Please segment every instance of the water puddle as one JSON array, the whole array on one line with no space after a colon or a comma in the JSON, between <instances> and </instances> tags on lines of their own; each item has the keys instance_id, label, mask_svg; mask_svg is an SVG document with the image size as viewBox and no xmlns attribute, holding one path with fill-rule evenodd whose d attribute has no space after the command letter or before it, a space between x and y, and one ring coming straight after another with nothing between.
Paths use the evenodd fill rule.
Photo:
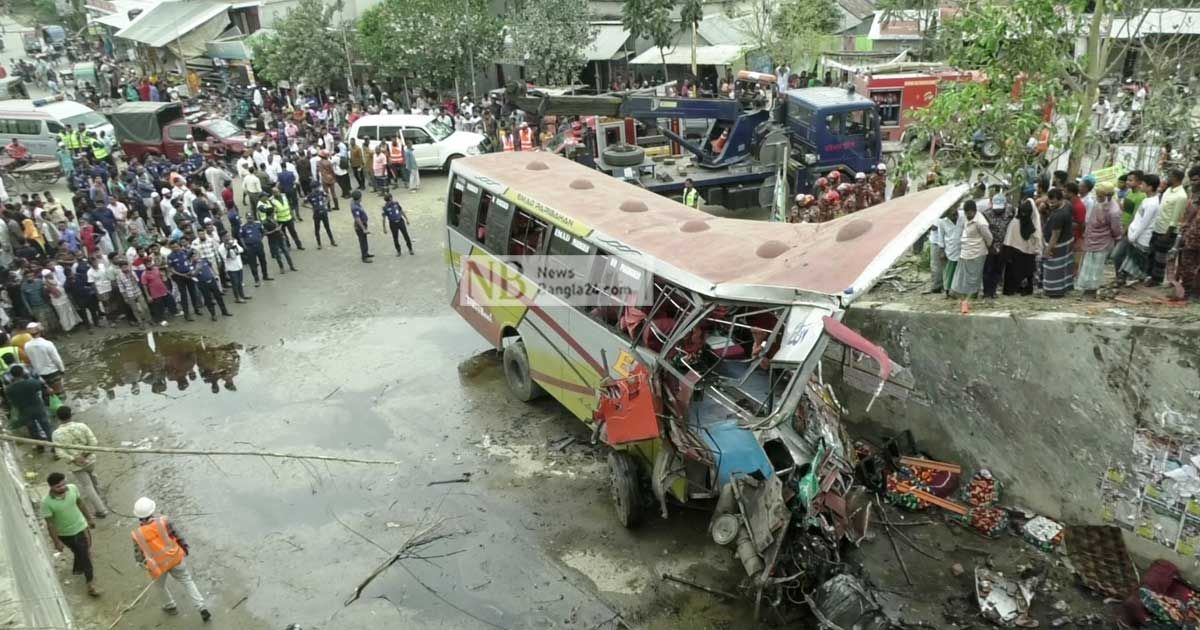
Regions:
<instances>
[{"instance_id":1,"label":"water puddle","mask_svg":"<svg viewBox=\"0 0 1200 630\"><path fill-rule=\"evenodd\" d=\"M241 345L186 332L153 332L113 337L87 347L69 371L68 386L77 391L95 388L104 391L109 399L120 393L141 394L148 388L150 393L182 392L190 388L207 389L213 393L237 390L236 378L242 368L242 361L245 353Z\"/></svg>"}]
</instances>

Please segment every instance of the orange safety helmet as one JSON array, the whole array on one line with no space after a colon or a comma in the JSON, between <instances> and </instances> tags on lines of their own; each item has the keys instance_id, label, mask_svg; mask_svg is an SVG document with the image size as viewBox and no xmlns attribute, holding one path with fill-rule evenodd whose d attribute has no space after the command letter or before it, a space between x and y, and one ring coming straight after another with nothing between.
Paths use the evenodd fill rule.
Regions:
<instances>
[{"instance_id":1,"label":"orange safety helmet","mask_svg":"<svg viewBox=\"0 0 1200 630\"><path fill-rule=\"evenodd\" d=\"M828 180L824 177L816 179L816 188L823 189L828 188L829 184Z\"/></svg>"},{"instance_id":2,"label":"orange safety helmet","mask_svg":"<svg viewBox=\"0 0 1200 630\"><path fill-rule=\"evenodd\" d=\"M839 170L833 170L827 175L828 179L840 182L842 176Z\"/></svg>"},{"instance_id":3,"label":"orange safety helmet","mask_svg":"<svg viewBox=\"0 0 1200 630\"><path fill-rule=\"evenodd\" d=\"M835 191L829 191L825 196L825 201L829 203L836 203L840 202L841 198L839 194Z\"/></svg>"}]
</instances>

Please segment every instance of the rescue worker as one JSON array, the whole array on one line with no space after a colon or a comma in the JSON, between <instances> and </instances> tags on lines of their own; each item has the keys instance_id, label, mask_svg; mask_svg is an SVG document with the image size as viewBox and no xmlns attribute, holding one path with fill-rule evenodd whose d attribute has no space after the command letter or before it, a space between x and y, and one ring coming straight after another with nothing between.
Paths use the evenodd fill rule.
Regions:
<instances>
[{"instance_id":1,"label":"rescue worker","mask_svg":"<svg viewBox=\"0 0 1200 630\"><path fill-rule=\"evenodd\" d=\"M187 134L183 149L183 154L189 161L194 156L199 154L200 152L195 142L192 134Z\"/></svg>"},{"instance_id":2,"label":"rescue worker","mask_svg":"<svg viewBox=\"0 0 1200 630\"><path fill-rule=\"evenodd\" d=\"M252 214L261 220L272 215L274 212L274 206L271 197L266 194L261 194L253 206L254 210Z\"/></svg>"},{"instance_id":3,"label":"rescue worker","mask_svg":"<svg viewBox=\"0 0 1200 630\"><path fill-rule=\"evenodd\" d=\"M683 190L682 202L687 206L694 209L698 209L700 200L700 195L698 191L694 186L694 181L689 177L685 182Z\"/></svg>"},{"instance_id":4,"label":"rescue worker","mask_svg":"<svg viewBox=\"0 0 1200 630\"><path fill-rule=\"evenodd\" d=\"M533 131L525 121L520 124L519 138L520 136L520 150L525 151L532 151L534 148L533 135Z\"/></svg>"},{"instance_id":5,"label":"rescue worker","mask_svg":"<svg viewBox=\"0 0 1200 630\"><path fill-rule=\"evenodd\" d=\"M837 170L833 170L827 174L827 178L831 187L835 190L842 181L842 173Z\"/></svg>"},{"instance_id":6,"label":"rescue worker","mask_svg":"<svg viewBox=\"0 0 1200 630\"><path fill-rule=\"evenodd\" d=\"M865 173L861 172L857 172L855 176L855 181L853 185L853 191L855 196L856 204L855 210L861 210L873 205L869 189L867 185L867 178Z\"/></svg>"},{"instance_id":7,"label":"rescue worker","mask_svg":"<svg viewBox=\"0 0 1200 630\"><path fill-rule=\"evenodd\" d=\"M67 132L64 136L64 140L69 150L78 157L78 154L83 152L88 135L84 123L78 123L76 131L72 132L68 126Z\"/></svg>"},{"instance_id":8,"label":"rescue worker","mask_svg":"<svg viewBox=\"0 0 1200 630\"><path fill-rule=\"evenodd\" d=\"M501 140L502 151L509 152L516 150L513 140L513 135L507 127L500 129L499 133Z\"/></svg>"},{"instance_id":9,"label":"rescue worker","mask_svg":"<svg viewBox=\"0 0 1200 630\"><path fill-rule=\"evenodd\" d=\"M824 195L823 199L824 203L820 205L818 215L818 222L827 222L839 215L840 209L841 198L838 192L834 191L830 191Z\"/></svg>"},{"instance_id":10,"label":"rescue worker","mask_svg":"<svg viewBox=\"0 0 1200 630\"><path fill-rule=\"evenodd\" d=\"M840 183L837 188L837 193L840 198L840 202L834 217L839 216L855 212L858 208L853 185L846 183Z\"/></svg>"},{"instance_id":11,"label":"rescue worker","mask_svg":"<svg viewBox=\"0 0 1200 630\"><path fill-rule=\"evenodd\" d=\"M90 150L93 161L100 163L111 164L110 149L107 143L95 136L89 135L87 141L87 145Z\"/></svg>"},{"instance_id":12,"label":"rescue worker","mask_svg":"<svg viewBox=\"0 0 1200 630\"><path fill-rule=\"evenodd\" d=\"M875 172L869 177L869 185L873 202L875 204L881 203L886 200L886 176L887 168L884 163L879 163L876 168Z\"/></svg>"},{"instance_id":13,"label":"rescue worker","mask_svg":"<svg viewBox=\"0 0 1200 630\"><path fill-rule=\"evenodd\" d=\"M829 182L826 177L819 177L814 184L815 187L814 191L818 201L827 193L830 191Z\"/></svg>"},{"instance_id":14,"label":"rescue worker","mask_svg":"<svg viewBox=\"0 0 1200 630\"><path fill-rule=\"evenodd\" d=\"M136 562L144 567L160 592L163 602L162 609L169 614L178 614L176 602L167 587L164 576L169 574L182 585L204 622L208 622L212 617L185 561L190 551L188 545L165 516L155 516L156 504L151 498L143 497L134 502L133 513L139 520L139 525L131 533L134 543Z\"/></svg>"},{"instance_id":15,"label":"rescue worker","mask_svg":"<svg viewBox=\"0 0 1200 630\"><path fill-rule=\"evenodd\" d=\"M794 203L789 212L787 220L790 223L800 223L805 221L804 216L806 212L806 205L809 195L803 194L797 194L794 199Z\"/></svg>"}]
</instances>

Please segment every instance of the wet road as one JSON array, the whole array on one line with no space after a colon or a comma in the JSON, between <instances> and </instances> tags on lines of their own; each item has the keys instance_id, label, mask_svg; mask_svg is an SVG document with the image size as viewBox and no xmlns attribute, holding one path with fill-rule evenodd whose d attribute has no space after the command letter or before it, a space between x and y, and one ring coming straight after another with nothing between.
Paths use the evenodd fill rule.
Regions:
<instances>
[{"instance_id":1,"label":"wet road","mask_svg":"<svg viewBox=\"0 0 1200 630\"><path fill-rule=\"evenodd\" d=\"M128 515L137 496L152 495L190 541L197 580L212 599L216 628L279 629L292 622L320 628L613 628L618 612L632 628L747 628L748 607L731 607L659 580L661 572L677 573L732 591L741 577L725 551L707 542L707 514L678 510L635 531L620 529L610 508L604 452L590 446L587 429L551 401L529 406L507 396L497 356L448 306L442 246L445 177L427 173L421 193L399 195L413 221L417 256L396 257L387 236L371 235L376 264L359 263L347 209L331 216L341 247L314 250L309 221L298 225L308 250L294 253L299 270L251 291L250 305L230 305L236 316L218 322L173 320L149 336L127 326L93 335L76 333L57 340L67 360L72 401L103 442L152 448L245 449L396 460L394 467L237 457L112 456L101 459L100 474L113 510ZM98 578L109 593L101 602L83 601L77 584L66 586L80 617L106 621L145 584L127 535L134 519L114 514L97 530ZM390 567L350 606L342 605L364 579L417 532L431 526L439 539ZM127 615L122 627L154 628L166 620L153 600ZM172 627L200 627L197 615L170 621ZM377 225L380 199L369 195L366 208ZM428 485L470 473L469 482ZM555 446L568 435L577 439L560 452Z\"/></svg>"}]
</instances>

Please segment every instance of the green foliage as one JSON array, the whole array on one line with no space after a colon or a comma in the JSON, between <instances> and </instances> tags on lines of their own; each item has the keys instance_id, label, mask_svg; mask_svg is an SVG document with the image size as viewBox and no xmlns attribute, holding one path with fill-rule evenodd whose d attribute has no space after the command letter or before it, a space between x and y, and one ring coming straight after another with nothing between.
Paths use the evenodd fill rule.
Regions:
<instances>
[{"instance_id":1,"label":"green foliage","mask_svg":"<svg viewBox=\"0 0 1200 630\"><path fill-rule=\"evenodd\" d=\"M364 58L370 63L375 74L386 79L415 78L435 87L450 87L456 78L466 78L473 61L480 68L496 56L503 40L502 23L491 14L488 0L385 0L364 13L358 24L359 45Z\"/></svg>"},{"instance_id":2,"label":"green foliage","mask_svg":"<svg viewBox=\"0 0 1200 630\"><path fill-rule=\"evenodd\" d=\"M934 46L938 57L957 69L977 72L980 80L941 84L937 98L928 107L913 113L917 123L909 130L910 137L938 138L941 145L959 149L950 154L954 162L937 164L942 173L963 176L980 167L1020 180L1022 167L1033 159L1026 142L1041 131L1044 105L1052 100L1059 115L1078 109L1078 103L1063 87L1074 69L1071 45L1080 17L1050 0L1013 0L1002 5L983 1L963 2L958 15L940 24ZM997 144L1001 155L995 163L987 163L971 148L978 134ZM900 169L911 173L923 166L924 150L907 153ZM1066 139L1054 137L1053 143L1061 147Z\"/></svg>"},{"instance_id":3,"label":"green foliage","mask_svg":"<svg viewBox=\"0 0 1200 630\"><path fill-rule=\"evenodd\" d=\"M703 4L702 0L684 0L680 12L680 32L690 32L693 26L699 24L703 18Z\"/></svg>"},{"instance_id":4,"label":"green foliage","mask_svg":"<svg viewBox=\"0 0 1200 630\"><path fill-rule=\"evenodd\" d=\"M598 29L589 23L589 0L537 0L524 3L507 29L512 41L510 57L524 61L527 77L542 85L572 85L587 61L584 56L585 42L590 42L596 35Z\"/></svg>"},{"instance_id":5,"label":"green foliage","mask_svg":"<svg viewBox=\"0 0 1200 630\"><path fill-rule=\"evenodd\" d=\"M772 58L778 62L806 62L825 50L828 43L828 36L836 31L840 24L840 13L833 0L784 0L778 7L772 25L773 42L770 51Z\"/></svg>"},{"instance_id":6,"label":"green foliage","mask_svg":"<svg viewBox=\"0 0 1200 630\"><path fill-rule=\"evenodd\" d=\"M275 22L273 32L253 39L251 45L256 68L268 80L274 82L287 81L293 83L303 83L310 86L329 87L336 79L347 76L347 58L342 35L334 30L334 17L341 7L341 2L326 4L319 0L301 0L286 16Z\"/></svg>"},{"instance_id":7,"label":"green foliage","mask_svg":"<svg viewBox=\"0 0 1200 630\"><path fill-rule=\"evenodd\" d=\"M650 39L655 47L665 49L670 47L675 30L671 17L671 12L673 5L673 0L625 0L622 10L622 23L634 39Z\"/></svg>"}]
</instances>

